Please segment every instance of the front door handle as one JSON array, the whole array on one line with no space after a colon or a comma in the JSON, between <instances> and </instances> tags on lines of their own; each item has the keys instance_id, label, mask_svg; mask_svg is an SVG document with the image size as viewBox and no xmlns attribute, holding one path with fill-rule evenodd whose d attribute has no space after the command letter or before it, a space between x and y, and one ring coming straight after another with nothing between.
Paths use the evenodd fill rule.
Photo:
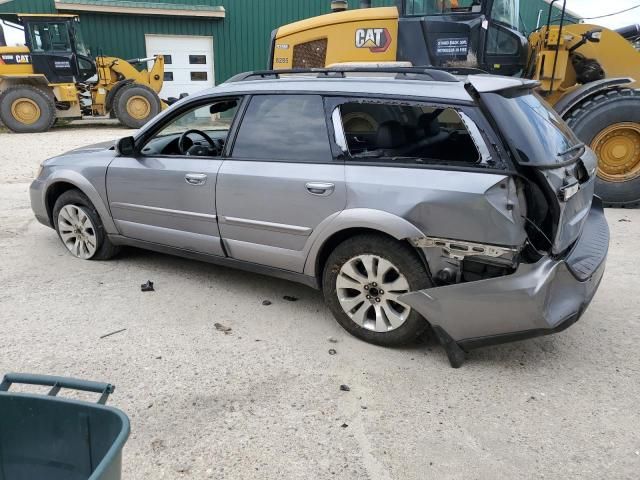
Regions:
<instances>
[{"instance_id":1,"label":"front door handle","mask_svg":"<svg viewBox=\"0 0 640 480\"><path fill-rule=\"evenodd\" d=\"M189 173L185 174L185 180L189 185L198 186L204 185L206 184L207 176L206 174L198 173Z\"/></svg>"},{"instance_id":2,"label":"front door handle","mask_svg":"<svg viewBox=\"0 0 640 480\"><path fill-rule=\"evenodd\" d=\"M305 184L307 191L313 195L320 196L327 196L333 193L335 189L335 185L333 183L321 182L309 182Z\"/></svg>"}]
</instances>

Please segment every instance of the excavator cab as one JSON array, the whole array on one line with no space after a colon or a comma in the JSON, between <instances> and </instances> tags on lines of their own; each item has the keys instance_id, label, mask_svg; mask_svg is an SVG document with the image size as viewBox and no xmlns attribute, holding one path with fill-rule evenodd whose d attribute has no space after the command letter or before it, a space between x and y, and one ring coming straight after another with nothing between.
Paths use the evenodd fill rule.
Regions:
<instances>
[{"instance_id":1,"label":"excavator cab","mask_svg":"<svg viewBox=\"0 0 640 480\"><path fill-rule=\"evenodd\" d=\"M26 45L29 49L34 72L45 76L51 84L84 82L96 74L96 65L84 43L81 33L78 17L73 15L20 15L18 18L24 29Z\"/></svg>"},{"instance_id":2,"label":"excavator cab","mask_svg":"<svg viewBox=\"0 0 640 480\"><path fill-rule=\"evenodd\" d=\"M400 17L398 24L398 49L397 60L410 62L414 65L424 66L480 68L490 73L506 75L516 75L523 71L527 61L528 47L527 38L518 31L519 23L519 0L399 0L397 5Z\"/></svg>"}]
</instances>

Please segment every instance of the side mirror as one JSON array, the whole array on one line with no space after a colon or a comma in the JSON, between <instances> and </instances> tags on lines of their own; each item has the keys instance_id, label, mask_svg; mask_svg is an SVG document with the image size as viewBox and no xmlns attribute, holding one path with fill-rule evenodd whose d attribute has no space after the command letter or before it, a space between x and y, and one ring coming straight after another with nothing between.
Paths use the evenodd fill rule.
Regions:
<instances>
[{"instance_id":1,"label":"side mirror","mask_svg":"<svg viewBox=\"0 0 640 480\"><path fill-rule=\"evenodd\" d=\"M602 30L600 29L595 29L589 31L585 33L585 37L587 41L595 43L599 43L601 40Z\"/></svg>"},{"instance_id":2,"label":"side mirror","mask_svg":"<svg viewBox=\"0 0 640 480\"><path fill-rule=\"evenodd\" d=\"M131 136L127 136L129 137L124 137L118 140L116 144L116 150L120 156L133 156L135 152L135 139Z\"/></svg>"}]
</instances>

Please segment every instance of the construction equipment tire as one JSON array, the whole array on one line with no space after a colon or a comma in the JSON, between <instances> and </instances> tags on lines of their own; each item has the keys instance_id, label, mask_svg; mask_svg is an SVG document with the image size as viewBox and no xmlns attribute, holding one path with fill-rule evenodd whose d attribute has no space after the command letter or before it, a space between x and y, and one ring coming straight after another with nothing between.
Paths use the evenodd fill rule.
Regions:
<instances>
[{"instance_id":1,"label":"construction equipment tire","mask_svg":"<svg viewBox=\"0 0 640 480\"><path fill-rule=\"evenodd\" d=\"M117 119L125 126L136 129L140 128L161 111L161 102L159 96L150 88L144 85L134 84L130 84L120 88L115 97L113 103L113 110Z\"/></svg>"},{"instance_id":2,"label":"construction equipment tire","mask_svg":"<svg viewBox=\"0 0 640 480\"><path fill-rule=\"evenodd\" d=\"M580 140L591 147L598 156L598 168L595 193L602 198L606 207L632 207L640 205L640 92L626 88L616 88L601 93L584 101L565 115L565 120Z\"/></svg>"},{"instance_id":3,"label":"construction equipment tire","mask_svg":"<svg viewBox=\"0 0 640 480\"><path fill-rule=\"evenodd\" d=\"M53 125L56 119L56 110L53 94L43 88L31 85L11 86L0 95L0 120L7 128L16 133L36 133L48 131Z\"/></svg>"}]
</instances>

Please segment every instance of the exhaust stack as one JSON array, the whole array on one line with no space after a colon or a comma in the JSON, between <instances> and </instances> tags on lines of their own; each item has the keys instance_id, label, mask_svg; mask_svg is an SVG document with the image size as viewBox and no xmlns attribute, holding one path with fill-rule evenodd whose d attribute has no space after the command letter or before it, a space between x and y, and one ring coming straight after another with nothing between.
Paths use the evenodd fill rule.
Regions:
<instances>
[{"instance_id":1,"label":"exhaust stack","mask_svg":"<svg viewBox=\"0 0 640 480\"><path fill-rule=\"evenodd\" d=\"M331 12L339 12L344 11L348 9L348 1L346 0L332 0L331 3Z\"/></svg>"},{"instance_id":2,"label":"exhaust stack","mask_svg":"<svg viewBox=\"0 0 640 480\"><path fill-rule=\"evenodd\" d=\"M619 34L624 38L630 40L635 38L640 37L640 24L633 24L627 26L616 29L615 31Z\"/></svg>"}]
</instances>

